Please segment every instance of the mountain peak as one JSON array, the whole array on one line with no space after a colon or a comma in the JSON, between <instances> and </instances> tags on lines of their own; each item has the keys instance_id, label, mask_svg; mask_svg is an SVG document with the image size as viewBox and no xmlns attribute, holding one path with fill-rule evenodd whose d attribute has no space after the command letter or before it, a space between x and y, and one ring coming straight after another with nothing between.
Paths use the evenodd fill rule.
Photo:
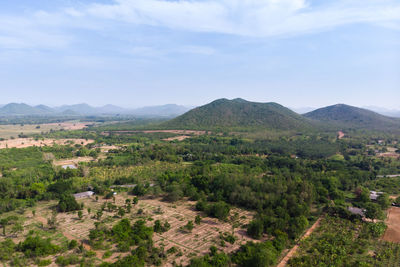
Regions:
<instances>
[{"instance_id":1,"label":"mountain peak","mask_svg":"<svg viewBox=\"0 0 400 267\"><path fill-rule=\"evenodd\" d=\"M284 130L295 130L311 126L308 120L287 108L275 103L262 103L252 102L239 98L231 100L222 98L200 107L198 107L168 122L163 125L170 128L199 129L208 129L224 127L225 128L258 128Z\"/></svg>"}]
</instances>

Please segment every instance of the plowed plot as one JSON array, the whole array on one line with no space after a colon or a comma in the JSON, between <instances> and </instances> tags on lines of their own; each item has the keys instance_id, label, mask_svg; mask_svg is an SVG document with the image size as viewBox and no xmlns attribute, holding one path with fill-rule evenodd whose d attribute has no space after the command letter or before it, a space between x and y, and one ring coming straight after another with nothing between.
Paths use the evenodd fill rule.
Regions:
<instances>
[{"instance_id":1,"label":"plowed plot","mask_svg":"<svg viewBox=\"0 0 400 267\"><path fill-rule=\"evenodd\" d=\"M37 140L30 138L16 138L18 139L13 139L0 141L0 149L9 148L23 148L35 146L41 147L44 146L51 146L55 144L62 145L73 144L71 145L78 144L87 145L87 144L95 142L93 141L95 140L77 139L51 139Z\"/></svg>"},{"instance_id":2,"label":"plowed plot","mask_svg":"<svg viewBox=\"0 0 400 267\"><path fill-rule=\"evenodd\" d=\"M386 241L400 243L400 208L396 207L392 207L388 209L388 217L386 221L387 228L384 235L382 239Z\"/></svg>"},{"instance_id":3,"label":"plowed plot","mask_svg":"<svg viewBox=\"0 0 400 267\"><path fill-rule=\"evenodd\" d=\"M246 231L239 227L234 229L234 235L237 241L233 244L226 242L224 246L221 246L221 241L220 234L225 233L232 234L232 225L227 222L222 222L214 218L204 217L200 225L195 225L194 229L190 232L185 232L179 229L184 226L190 221L194 221L195 217L201 213L194 210L195 202L187 201L177 204L166 203L159 200L140 200L139 207L151 214L153 219L163 222L168 221L172 227L168 232L161 234L155 234L153 239L157 247L164 247L165 251L174 246L179 249L182 255L176 254L169 257L167 266L172 266L173 260L178 264L188 264L190 257L203 255L209 252L210 246L216 246L227 253L237 250L240 246L248 241L255 241L246 235ZM230 214L239 213L239 224L242 225L248 224L253 217L252 213L244 210L234 209Z\"/></svg>"},{"instance_id":4,"label":"plowed plot","mask_svg":"<svg viewBox=\"0 0 400 267\"><path fill-rule=\"evenodd\" d=\"M53 163L55 166L72 165L76 165L81 162L91 162L96 160L92 157L76 157L78 158L66 159L53 161Z\"/></svg>"},{"instance_id":5,"label":"plowed plot","mask_svg":"<svg viewBox=\"0 0 400 267\"><path fill-rule=\"evenodd\" d=\"M161 234L153 233L154 245L167 251L174 246L176 251L168 253L167 259L163 262L163 266L174 266L174 263L187 265L191 257L201 256L209 252L210 246L215 246L227 253L237 250L240 246L248 241L256 241L247 236L242 226L249 223L255 215L251 212L238 209L231 210L231 215L237 213L236 220L237 224L234 233L236 240L233 244L226 242L222 242L221 234L232 233L232 225L228 222L222 222L214 218L207 217L203 214L194 210L195 202L191 201L182 201L175 203L164 202L159 199L139 199L139 203L132 206L131 212L124 215L132 223L140 219L146 220L148 226L153 226L156 220L160 220L163 225L167 221L171 227L167 232ZM35 206L36 213L34 217L31 208L26 210L23 215L24 221L24 231L11 239L16 243L23 241L30 230L34 230L44 237L51 237L55 244L61 244L73 239L83 244L87 250L94 250L96 256L100 262L106 250L99 249L95 251L88 243L90 229L95 229L95 222L99 221L93 217L105 202L113 202L113 200L107 200L100 197L97 202L94 198L80 199L77 203L84 203L83 216L80 220L76 212L58 213L56 217L57 227L56 231L48 231L47 219L51 217L52 210L58 201L40 202ZM106 207L100 220L109 228L122 219L116 211L109 211ZM109 262L116 262L118 258L127 256L130 252L120 252L114 243L108 250L113 252L112 257L103 260ZM190 221L194 222L196 215L202 215L202 221L199 225L195 224L191 232L179 229ZM125 193L118 193L115 197L115 206L124 208L126 198L133 198ZM0 242L6 239L0 235ZM89 215L87 208L92 209Z\"/></svg>"}]
</instances>

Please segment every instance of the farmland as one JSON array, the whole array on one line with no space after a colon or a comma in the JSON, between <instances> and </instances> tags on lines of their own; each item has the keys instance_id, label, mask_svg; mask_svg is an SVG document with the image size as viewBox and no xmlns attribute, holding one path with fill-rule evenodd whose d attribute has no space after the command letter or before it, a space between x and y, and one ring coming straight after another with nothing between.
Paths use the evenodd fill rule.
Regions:
<instances>
[{"instance_id":1,"label":"farmland","mask_svg":"<svg viewBox=\"0 0 400 267\"><path fill-rule=\"evenodd\" d=\"M61 123L55 123L33 124L18 124L0 125L0 138L8 139L11 138L16 138L20 135L39 134L43 132L48 132L52 130L75 130L84 129L87 125L93 123L77 122L63 122Z\"/></svg>"},{"instance_id":2,"label":"farmland","mask_svg":"<svg viewBox=\"0 0 400 267\"><path fill-rule=\"evenodd\" d=\"M346 134L346 138L335 138L335 134L326 136L305 135L276 140L241 138L235 133L176 130L120 130L116 124L116 131L109 130L114 125L109 125L106 135L103 128L97 128L57 131L1 141L0 158L1 173L0 186L0 223L4 231L0 238L0 244L13 258L0 254L1 261L11 265L55 265L120 266L194 266L198 264L227 266L231 264L242 266L253 266L253 262L263 258L261 266L270 266L310 262L305 245L317 235L319 242L329 242L325 224L332 224L344 229L350 224L370 232L366 222L374 220L380 230L379 236L367 235L359 242L370 242L373 253L380 253L380 248L388 245L380 223L384 221L388 202L385 195L377 203L367 198L369 190L378 190L394 196L400 194L397 177L386 177L385 173L400 173L399 163L368 152L372 148L382 151L396 145L392 139L383 144L367 138L361 142ZM368 217L364 221L360 218L342 219L345 208L354 205L365 209ZM95 193L91 197L74 200L73 194L88 191ZM396 225L389 209L387 234ZM29 246L40 246L40 255L25 249ZM372 262L363 251L359 258ZM60 168L70 164L77 168ZM374 247L374 242L379 242L379 247Z\"/></svg>"}]
</instances>

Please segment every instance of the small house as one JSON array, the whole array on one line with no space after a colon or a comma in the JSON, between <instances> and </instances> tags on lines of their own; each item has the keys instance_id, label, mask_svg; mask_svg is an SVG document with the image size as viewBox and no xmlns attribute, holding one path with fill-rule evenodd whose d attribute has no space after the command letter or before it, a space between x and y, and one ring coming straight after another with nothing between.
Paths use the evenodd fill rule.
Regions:
<instances>
[{"instance_id":1,"label":"small house","mask_svg":"<svg viewBox=\"0 0 400 267\"><path fill-rule=\"evenodd\" d=\"M75 198L76 199L88 198L92 196L93 194L94 196L94 192L92 191L85 191L87 192L83 192L77 193L73 195Z\"/></svg>"},{"instance_id":2,"label":"small house","mask_svg":"<svg viewBox=\"0 0 400 267\"><path fill-rule=\"evenodd\" d=\"M365 217L365 210L360 208L354 207L348 207L348 211L353 214L361 216L361 217Z\"/></svg>"},{"instance_id":3,"label":"small house","mask_svg":"<svg viewBox=\"0 0 400 267\"><path fill-rule=\"evenodd\" d=\"M72 164L66 164L68 165L63 165L62 168L65 169L77 169L76 165Z\"/></svg>"},{"instance_id":4,"label":"small house","mask_svg":"<svg viewBox=\"0 0 400 267\"><path fill-rule=\"evenodd\" d=\"M383 194L383 192L370 191L370 197L369 195L370 200L372 200L376 201L379 196Z\"/></svg>"}]
</instances>

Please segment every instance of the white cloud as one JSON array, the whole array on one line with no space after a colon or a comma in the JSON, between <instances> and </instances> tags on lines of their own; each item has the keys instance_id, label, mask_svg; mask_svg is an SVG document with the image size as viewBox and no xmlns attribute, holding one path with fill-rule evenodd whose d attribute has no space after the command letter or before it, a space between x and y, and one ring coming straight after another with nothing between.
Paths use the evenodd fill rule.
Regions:
<instances>
[{"instance_id":1,"label":"white cloud","mask_svg":"<svg viewBox=\"0 0 400 267\"><path fill-rule=\"evenodd\" d=\"M214 33L258 37L290 36L321 31L343 25L357 23L371 23L396 30L400 30L400 2L396 0L326 0L316 6L311 0L115 0L109 4L99 3L84 4L80 2L74 5L60 7L55 11L34 11L11 15L0 12L0 48L12 49L47 48L52 49L69 47L72 42L86 37L81 35L77 30L85 30L98 33L103 37L118 40L124 40L130 37L134 30L129 33L124 32L131 25L148 25L182 31ZM174 52L205 54L214 54L213 49L189 44L179 44ZM130 53L135 54L142 52L150 56L158 51L134 51ZM139 46L148 46L148 44L135 43L133 40L130 45ZM138 31L133 34L144 35ZM123 28L120 27L123 22Z\"/></svg>"},{"instance_id":2,"label":"white cloud","mask_svg":"<svg viewBox=\"0 0 400 267\"><path fill-rule=\"evenodd\" d=\"M381 25L388 23L398 25L400 21L400 5L399 1L379 0L339 0L332 2L328 1L318 6L313 6L312 1L300 0L180 0L173 1L159 0L115 0L113 4L93 4L88 6L85 12L89 15L101 18L122 21L129 23L151 25L198 32L211 32L261 37L281 35L288 35L318 31L342 25L354 23L373 23Z\"/></svg>"},{"instance_id":3,"label":"white cloud","mask_svg":"<svg viewBox=\"0 0 400 267\"><path fill-rule=\"evenodd\" d=\"M57 30L55 31L42 27L38 21L26 18L8 16L0 17L0 47L8 49L38 48L36 47L45 48L58 48L67 46L73 37L62 33Z\"/></svg>"}]
</instances>

